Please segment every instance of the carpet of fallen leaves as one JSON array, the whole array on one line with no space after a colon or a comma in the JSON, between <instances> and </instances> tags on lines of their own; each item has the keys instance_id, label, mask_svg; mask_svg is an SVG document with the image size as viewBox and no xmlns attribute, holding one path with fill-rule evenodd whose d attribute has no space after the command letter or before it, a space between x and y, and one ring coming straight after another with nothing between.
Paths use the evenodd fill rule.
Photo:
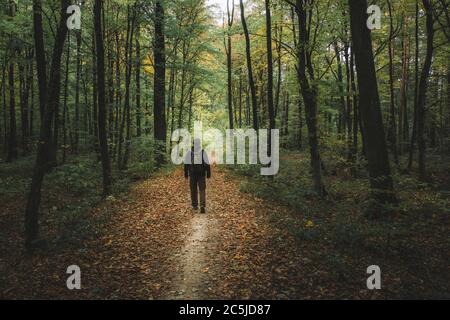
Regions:
<instances>
[{"instance_id":1,"label":"carpet of fallen leaves","mask_svg":"<svg viewBox=\"0 0 450 320\"><path fill-rule=\"evenodd\" d=\"M10 243L2 243L1 274L0 294L5 298L71 298L114 299L118 298L131 299L135 298L148 299L158 298L164 288L170 285L173 274L169 259L173 253L181 249L186 226L192 214L188 209L184 181L178 173L167 176L160 176L138 183L125 195L118 198L111 197L90 212L91 219L103 221L97 226L102 229L87 239L77 239L76 243L67 243L41 250L31 257L26 256L21 249L22 239L16 235L20 233L21 218L9 217L15 222L7 224L12 227L10 239L15 239ZM66 270L69 265L79 265L82 273L82 290L69 291L66 286Z\"/></svg>"},{"instance_id":2,"label":"carpet of fallen leaves","mask_svg":"<svg viewBox=\"0 0 450 320\"><path fill-rule=\"evenodd\" d=\"M363 259L353 268L354 274L348 278L341 278L324 259L324 253L334 251L326 242L298 242L280 225L271 221L272 215L296 217L301 224L301 216L284 208L239 191L239 181L220 170L214 170L213 178L209 180L207 194L208 210L204 218L208 221L200 226L201 242L191 244L195 214L190 207L188 183L183 177L180 169L135 184L128 193L116 198L110 197L91 210L89 218L98 222L96 232L90 236L50 246L37 252L31 257L23 254L21 234L21 204L7 204L0 217L4 233L0 238L0 298L13 299L167 299L185 298L202 299L306 299L329 298L357 298L366 299L396 297L402 293L386 291L369 291L366 287L366 267L372 264L370 259ZM82 289L70 291L66 287L66 270L69 265L78 265L82 272ZM383 285L395 287L396 276L387 274L383 279ZM50 237L53 231L47 230L44 222L43 233ZM181 292L183 280L191 286Z\"/></svg>"}]
</instances>

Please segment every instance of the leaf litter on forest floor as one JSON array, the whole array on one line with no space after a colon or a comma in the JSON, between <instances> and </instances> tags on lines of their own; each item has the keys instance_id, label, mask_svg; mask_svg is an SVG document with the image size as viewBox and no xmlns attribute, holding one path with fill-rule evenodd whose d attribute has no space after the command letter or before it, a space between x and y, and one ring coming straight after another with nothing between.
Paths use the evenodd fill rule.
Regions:
<instances>
[{"instance_id":1,"label":"leaf litter on forest floor","mask_svg":"<svg viewBox=\"0 0 450 320\"><path fill-rule=\"evenodd\" d=\"M1 268L0 296L5 298L94 299L159 299L163 298L254 299L345 298L365 298L382 297L383 293L371 293L364 289L366 268L369 261L360 260L360 266L339 257L328 241L298 241L283 225L272 220L275 212L278 220L311 230L317 226L311 218L304 221L302 215L280 206L239 191L239 181L229 177L221 170L214 170L213 178L208 181L207 197L208 211L206 215L195 213L190 209L188 185L179 170L136 183L127 194L117 197L111 197L90 211L89 218L100 220L98 235L59 247L40 252L30 260L19 254L21 241L12 238L0 243L2 251ZM65 285L66 267L73 264L79 265L82 271L82 291L68 291ZM398 274L387 275L386 282L398 283ZM8 216L10 223L21 224L17 216ZM394 297L402 295L400 291L384 293ZM350 270L355 278L344 280L349 275L344 270ZM342 274L333 271L333 267L342 268ZM10 215L19 211L9 211Z\"/></svg>"}]
</instances>

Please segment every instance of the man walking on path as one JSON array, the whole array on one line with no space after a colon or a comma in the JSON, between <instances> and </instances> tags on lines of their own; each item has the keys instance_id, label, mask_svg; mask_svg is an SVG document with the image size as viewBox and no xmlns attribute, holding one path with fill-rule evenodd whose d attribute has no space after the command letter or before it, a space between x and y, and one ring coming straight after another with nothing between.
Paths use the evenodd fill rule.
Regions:
<instances>
[{"instance_id":1,"label":"man walking on path","mask_svg":"<svg viewBox=\"0 0 450 320\"><path fill-rule=\"evenodd\" d=\"M184 174L186 179L190 178L190 186L192 206L194 210L198 210L198 193L200 193L200 201L201 213L206 213L206 178L210 179L211 175L210 163L206 153L201 147L201 143L200 139L194 139L194 144L192 148L186 155L184 163Z\"/></svg>"}]
</instances>

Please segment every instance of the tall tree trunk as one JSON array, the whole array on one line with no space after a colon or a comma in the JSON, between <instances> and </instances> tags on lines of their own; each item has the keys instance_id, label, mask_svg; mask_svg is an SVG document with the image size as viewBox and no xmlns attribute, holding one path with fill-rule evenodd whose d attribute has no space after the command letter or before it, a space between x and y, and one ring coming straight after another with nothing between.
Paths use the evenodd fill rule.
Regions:
<instances>
[{"instance_id":1,"label":"tall tree trunk","mask_svg":"<svg viewBox=\"0 0 450 320\"><path fill-rule=\"evenodd\" d=\"M170 136L171 136L174 130L174 123L175 119L174 116L175 110L174 106L175 100L176 80L175 69L175 62L176 58L177 50L175 49L173 61L170 69L169 86L168 98L167 107L167 111L168 115L166 120L168 123L169 119L171 119L170 128ZM172 142L170 138L169 140L170 148L172 148ZM170 112L170 117L169 115Z\"/></svg>"},{"instance_id":2,"label":"tall tree trunk","mask_svg":"<svg viewBox=\"0 0 450 320\"><path fill-rule=\"evenodd\" d=\"M241 19L245 35L246 51L247 71L251 97L252 105L252 109L253 127L257 132L259 128L258 123L258 110L256 90L253 72L252 62L251 55L251 46L248 27L246 21L243 0L240 0L241 15Z\"/></svg>"},{"instance_id":3,"label":"tall tree trunk","mask_svg":"<svg viewBox=\"0 0 450 320\"><path fill-rule=\"evenodd\" d=\"M59 127L60 123L59 122L59 103L58 103L54 105L55 109L54 110L53 131L52 142L49 147L49 156L48 154L49 159L48 163L49 167L56 167L57 165L57 155L58 147ZM58 95L57 99L59 100L60 98Z\"/></svg>"},{"instance_id":4,"label":"tall tree trunk","mask_svg":"<svg viewBox=\"0 0 450 320\"><path fill-rule=\"evenodd\" d=\"M427 39L426 56L420 78L418 93L418 110L417 135L419 154L419 175L422 180L426 180L426 171L425 154L426 150L424 133L426 112L426 99L428 84L428 80L431 68L434 49L433 45L434 35L434 27L433 8L430 0L422 0L426 15L426 23Z\"/></svg>"},{"instance_id":5,"label":"tall tree trunk","mask_svg":"<svg viewBox=\"0 0 450 320\"><path fill-rule=\"evenodd\" d=\"M44 115L45 107L47 99L47 64L46 60L44 39L42 17L42 0L33 0L33 24L34 30L40 30L43 32L34 32L34 38L36 53L36 60L39 94L40 110L41 124L42 124Z\"/></svg>"},{"instance_id":6,"label":"tall tree trunk","mask_svg":"<svg viewBox=\"0 0 450 320\"><path fill-rule=\"evenodd\" d=\"M178 128L182 128L183 126L183 118L184 108L185 98L186 76L187 70L186 61L187 53L186 42L187 41L183 40L182 51L182 62L181 79L180 98L179 105L178 124Z\"/></svg>"},{"instance_id":7,"label":"tall tree trunk","mask_svg":"<svg viewBox=\"0 0 450 320\"><path fill-rule=\"evenodd\" d=\"M311 160L311 164L313 175L314 188L318 195L322 197L327 194L323 181L322 172L322 165L319 148L319 144L317 124L317 86L314 82L314 71L312 65L311 56L307 51L307 47L310 51L310 42L307 31L307 21L311 21L307 16L304 0L296 0L296 11L299 23L298 60L297 70L301 93L304 102L306 119L308 130L309 141ZM311 10L308 14L312 14ZM310 79L307 78L309 74Z\"/></svg>"},{"instance_id":8,"label":"tall tree trunk","mask_svg":"<svg viewBox=\"0 0 450 320\"><path fill-rule=\"evenodd\" d=\"M119 170L123 170L122 158L123 156L123 139L125 130L126 122L127 116L126 118L127 101L129 101L129 86L128 77L129 63L131 62L129 57L130 45L129 39L132 31L131 26L131 9L130 5L127 5L127 27L125 41L125 90L124 105L123 112L120 112L120 106L118 106L117 114L117 122L120 123L118 134L117 145L117 166Z\"/></svg>"},{"instance_id":9,"label":"tall tree trunk","mask_svg":"<svg viewBox=\"0 0 450 320\"><path fill-rule=\"evenodd\" d=\"M192 85L189 94L188 102L189 106L188 124L188 130L190 131L192 127L193 108L194 100L193 94L194 94L195 87L193 86Z\"/></svg>"},{"instance_id":10,"label":"tall tree trunk","mask_svg":"<svg viewBox=\"0 0 450 320\"><path fill-rule=\"evenodd\" d=\"M227 39L226 49L227 65L227 100L228 104L229 124L229 129L234 129L233 106L232 82L232 49L231 30L234 20L234 0L232 0L232 7L230 12L230 5L229 0L227 0L227 18L228 22Z\"/></svg>"},{"instance_id":11,"label":"tall tree trunk","mask_svg":"<svg viewBox=\"0 0 450 320\"><path fill-rule=\"evenodd\" d=\"M155 66L154 81L154 136L157 143L156 156L156 162L158 166L162 165L165 161L166 145L166 131L165 108L165 82L166 64L165 41L165 30L164 32L165 23L164 0L155 0L155 29L154 52L154 62Z\"/></svg>"},{"instance_id":12,"label":"tall tree trunk","mask_svg":"<svg viewBox=\"0 0 450 320\"><path fill-rule=\"evenodd\" d=\"M351 95L351 87L350 64L349 51L350 49L348 44L346 41L344 49L344 54L346 74L346 108L347 130L347 134L348 158L350 162L353 162L352 153L353 144L352 139L353 138L352 133L352 119L351 114L352 116L353 107ZM348 28L346 22L346 29Z\"/></svg>"},{"instance_id":13,"label":"tall tree trunk","mask_svg":"<svg viewBox=\"0 0 450 320\"><path fill-rule=\"evenodd\" d=\"M90 120L89 99L87 82L88 80L89 74L88 72L84 72L83 79L82 78L83 84L84 101L83 116L82 120L83 126L83 136L84 140L87 140L87 135L92 135L92 132L90 124Z\"/></svg>"},{"instance_id":14,"label":"tall tree trunk","mask_svg":"<svg viewBox=\"0 0 450 320\"><path fill-rule=\"evenodd\" d=\"M141 118L141 58L140 35L140 28L139 21L136 30L136 71L135 69L136 75L136 94L135 98L136 102L136 132L138 138L142 135Z\"/></svg>"},{"instance_id":15,"label":"tall tree trunk","mask_svg":"<svg viewBox=\"0 0 450 320\"><path fill-rule=\"evenodd\" d=\"M419 0L416 0L415 26L415 80L414 103L413 126L409 150L408 168L409 172L412 168L413 159L415 144L417 137L418 112L418 101L419 79Z\"/></svg>"},{"instance_id":16,"label":"tall tree trunk","mask_svg":"<svg viewBox=\"0 0 450 320\"><path fill-rule=\"evenodd\" d=\"M114 48L113 46L112 35L111 37L112 31L108 35L109 42L108 45L108 104L108 118L109 150L110 156L112 153L115 140L114 139L115 135L114 134L114 103L115 105L114 99L115 95L114 80L114 61L112 56Z\"/></svg>"},{"instance_id":17,"label":"tall tree trunk","mask_svg":"<svg viewBox=\"0 0 450 320\"><path fill-rule=\"evenodd\" d=\"M283 116L283 120L282 125L283 133L282 135L286 137L289 135L289 115L290 99L289 92L286 90L284 94L285 95L283 103L284 105Z\"/></svg>"},{"instance_id":18,"label":"tall tree trunk","mask_svg":"<svg viewBox=\"0 0 450 320\"><path fill-rule=\"evenodd\" d=\"M273 83L273 62L272 39L272 30L271 15L270 0L265 0L266 20L266 37L267 43L266 41L267 49L267 74L268 78L267 91L269 123L269 126L271 130L275 129L275 113L274 106ZM271 154L271 138L270 138L268 143L269 149L268 149Z\"/></svg>"},{"instance_id":19,"label":"tall tree trunk","mask_svg":"<svg viewBox=\"0 0 450 320\"><path fill-rule=\"evenodd\" d=\"M448 135L450 132L450 64L447 64L447 72L446 87L446 91L447 91L445 103L446 109L446 113L443 117L443 123L445 123L445 125L443 125L444 129L444 130ZM446 147L448 148L448 143L444 143L446 144L442 146L442 151L443 153Z\"/></svg>"},{"instance_id":20,"label":"tall tree trunk","mask_svg":"<svg viewBox=\"0 0 450 320\"><path fill-rule=\"evenodd\" d=\"M403 50L402 51L402 77L400 87L400 101L398 133L398 141L399 149L398 147L399 154L404 153L404 145L408 131L407 110L407 91L409 67L409 47L408 24L408 19L406 15L404 15L403 20L402 43Z\"/></svg>"},{"instance_id":21,"label":"tall tree trunk","mask_svg":"<svg viewBox=\"0 0 450 320\"><path fill-rule=\"evenodd\" d=\"M280 99L282 80L282 64L281 57L282 59L281 53L283 37L283 26L278 27L278 25L275 25L276 50L277 54L277 83L275 95L275 104L274 117L276 118L278 114Z\"/></svg>"},{"instance_id":22,"label":"tall tree trunk","mask_svg":"<svg viewBox=\"0 0 450 320\"><path fill-rule=\"evenodd\" d=\"M52 132L52 123L55 107L59 102L61 60L67 31L66 21L68 16L66 10L70 3L68 0L62 0L61 4L60 19L53 50L48 91L49 93L46 105L44 107L44 120L41 125L40 140L38 146L38 151L25 213L25 245L27 250L31 251L39 233L39 225L38 221L41 196L41 189L43 180L47 167L47 156L50 147ZM43 39L43 35L42 20L38 18L42 15L42 5L40 0L34 0L33 10L35 19L37 18L34 25L34 29L35 39ZM37 65L41 61L42 57L45 57L45 47L36 47ZM47 92L47 83L43 84L44 92ZM41 73L38 81L43 81L43 76ZM43 52L38 52L40 48Z\"/></svg>"},{"instance_id":23,"label":"tall tree trunk","mask_svg":"<svg viewBox=\"0 0 450 320\"><path fill-rule=\"evenodd\" d=\"M297 146L300 151L303 149L303 120L302 111L301 86L299 89L299 95L297 100L298 112L298 121L297 142ZM298 11L295 6L292 6L290 12L291 19L292 25L292 34L294 47L298 49L298 53L300 53L299 43L298 41L296 23L296 14ZM299 75L298 70L298 65L296 65L297 72L297 76ZM297 56L298 60L297 63L299 64L300 59ZM298 85L300 86L300 81Z\"/></svg>"},{"instance_id":24,"label":"tall tree trunk","mask_svg":"<svg viewBox=\"0 0 450 320\"><path fill-rule=\"evenodd\" d=\"M71 50L70 31L68 34L67 44L66 59L65 71L64 90L63 97L64 95L63 106L63 117L62 121L63 137L63 146L62 163L66 163L67 151L67 120L66 122L68 115L68 90L69 74L70 54Z\"/></svg>"},{"instance_id":25,"label":"tall tree trunk","mask_svg":"<svg viewBox=\"0 0 450 320\"><path fill-rule=\"evenodd\" d=\"M119 125L121 114L122 93L121 76L121 62L120 64L121 56L121 45L120 36L117 30L115 34L116 54L116 68L115 72L116 82L116 91L115 110L114 133L114 142L113 154L112 158L115 159L116 157L120 137L120 125Z\"/></svg>"},{"instance_id":26,"label":"tall tree trunk","mask_svg":"<svg viewBox=\"0 0 450 320\"><path fill-rule=\"evenodd\" d=\"M229 128L232 129L234 128L233 109L233 103L232 98L233 100L232 89L232 58L231 51L232 49L231 38L228 34L227 47L227 54L226 52L227 60L227 92L228 113L229 115Z\"/></svg>"},{"instance_id":27,"label":"tall tree trunk","mask_svg":"<svg viewBox=\"0 0 450 320\"><path fill-rule=\"evenodd\" d=\"M9 40L10 40L10 45L12 48L12 52L10 56L8 76L9 94L9 118L10 122L9 129L9 134L8 149L7 162L11 162L17 159L18 155L17 133L17 129L15 103L15 71L14 64L15 56L18 50L15 47L14 41L14 37L12 35ZM10 17L14 17L16 13L16 5L14 1L9 1L8 14Z\"/></svg>"},{"instance_id":28,"label":"tall tree trunk","mask_svg":"<svg viewBox=\"0 0 450 320\"><path fill-rule=\"evenodd\" d=\"M111 167L109 155L107 131L106 128L106 101L105 97L106 93L105 83L104 48L102 24L102 0L95 0L94 9L95 44L97 56L97 66L98 112L98 133L102 163L103 181L103 196L105 197L110 194L111 182Z\"/></svg>"},{"instance_id":29,"label":"tall tree trunk","mask_svg":"<svg viewBox=\"0 0 450 320\"><path fill-rule=\"evenodd\" d=\"M29 127L30 143L34 136L34 104L35 100L34 87L34 49L32 49L33 53L32 52L32 57L29 62L29 76L28 74L29 80L31 97L29 116Z\"/></svg>"},{"instance_id":30,"label":"tall tree trunk","mask_svg":"<svg viewBox=\"0 0 450 320\"><path fill-rule=\"evenodd\" d=\"M133 62L132 64L133 50L133 41L134 37L136 16L137 12L136 6L133 6L133 13L129 23L129 32L127 32L127 39L125 57L127 62L126 65L125 88L124 113L122 119L121 131L120 131L118 159L119 169L122 170L126 169L127 167L129 156L131 140L131 116L130 93L131 77ZM126 125L125 149L122 159L121 156L121 147L123 138L123 132Z\"/></svg>"},{"instance_id":31,"label":"tall tree trunk","mask_svg":"<svg viewBox=\"0 0 450 320\"><path fill-rule=\"evenodd\" d=\"M354 162L353 171L353 176L357 175L356 174L356 170L355 166L357 159L358 141L359 119L360 119L359 114L359 103L358 96L356 88L356 79L354 67L354 55L353 48L351 45L350 60L350 77L352 94L353 104L353 141L352 154L351 158Z\"/></svg>"},{"instance_id":32,"label":"tall tree trunk","mask_svg":"<svg viewBox=\"0 0 450 320\"><path fill-rule=\"evenodd\" d=\"M238 119L239 128L242 128L242 108L243 90L243 84L242 73L242 69L240 69L239 76L239 108Z\"/></svg>"},{"instance_id":33,"label":"tall tree trunk","mask_svg":"<svg viewBox=\"0 0 450 320\"><path fill-rule=\"evenodd\" d=\"M395 110L395 104L394 81L394 61L393 63L394 56L392 43L394 36L394 31L392 9L392 5L390 0L387 0L390 21L389 34L388 46L389 58L389 79L390 101L390 110L389 131L388 135L390 144L390 148L394 158L394 162L398 165L399 164L397 146L397 132Z\"/></svg>"},{"instance_id":34,"label":"tall tree trunk","mask_svg":"<svg viewBox=\"0 0 450 320\"><path fill-rule=\"evenodd\" d=\"M343 138L345 138L345 128L347 124L347 118L346 114L344 86L343 77L341 58L341 53L338 47L337 42L334 46L335 53L337 62L337 76L339 91L339 98L340 106L338 123L337 130L338 128L338 133L339 135L343 133Z\"/></svg>"},{"instance_id":35,"label":"tall tree trunk","mask_svg":"<svg viewBox=\"0 0 450 320\"><path fill-rule=\"evenodd\" d=\"M299 150L302 150L303 148L303 125L302 106L302 100L299 95L297 104L298 106L298 119L299 123L298 134L298 146Z\"/></svg>"},{"instance_id":36,"label":"tall tree trunk","mask_svg":"<svg viewBox=\"0 0 450 320\"><path fill-rule=\"evenodd\" d=\"M235 83L234 86L233 102L234 106L234 120L235 126L239 127L239 116L238 112L239 106L239 80L238 83Z\"/></svg>"},{"instance_id":37,"label":"tall tree trunk","mask_svg":"<svg viewBox=\"0 0 450 320\"><path fill-rule=\"evenodd\" d=\"M92 72L92 101L93 109L92 124L93 134L95 138L94 141L94 148L96 152L102 154L99 146L100 141L99 134L98 118L99 112L98 107L98 103L100 99L98 97L98 65L97 56L98 54L96 46L97 45L96 36L96 31L94 28L92 38L92 51L93 55ZM105 99L105 120L107 115L106 102L106 97ZM103 62L103 71L105 74L104 60ZM102 32L102 43L104 36ZM103 53L104 53L104 48L102 49ZM94 18L95 16L95 10L94 12ZM94 27L95 29L95 22Z\"/></svg>"},{"instance_id":38,"label":"tall tree trunk","mask_svg":"<svg viewBox=\"0 0 450 320\"><path fill-rule=\"evenodd\" d=\"M251 117L250 97L250 91L249 86L246 87L245 106L245 115L246 119L245 120L246 126L250 126L251 124Z\"/></svg>"},{"instance_id":39,"label":"tall tree trunk","mask_svg":"<svg viewBox=\"0 0 450 320\"><path fill-rule=\"evenodd\" d=\"M30 145L29 136L29 94L30 88L29 65L28 59L32 59L29 54L25 53L25 58L23 63L19 63L20 90L21 124L22 142L21 142L24 155L27 155L29 151L29 143Z\"/></svg>"},{"instance_id":40,"label":"tall tree trunk","mask_svg":"<svg viewBox=\"0 0 450 320\"><path fill-rule=\"evenodd\" d=\"M371 187L371 195L374 200L382 204L388 203L391 204L397 202L394 193L387 148L384 132L376 75L371 39L371 33L366 24L367 16L366 12L367 8L367 0L349 0L352 38L356 62L356 66L358 78L359 101L360 111L364 127L364 131L366 138L366 147ZM379 206L375 206L372 210Z\"/></svg>"},{"instance_id":41,"label":"tall tree trunk","mask_svg":"<svg viewBox=\"0 0 450 320\"><path fill-rule=\"evenodd\" d=\"M75 96L75 120L74 127L74 141L73 152L78 153L79 144L80 126L80 91L81 69L81 30L76 31L76 32L76 52L77 50L76 59L76 73Z\"/></svg>"},{"instance_id":42,"label":"tall tree trunk","mask_svg":"<svg viewBox=\"0 0 450 320\"><path fill-rule=\"evenodd\" d=\"M17 159L18 155L17 134L16 114L15 107L15 82L14 67L14 63L10 62L9 67L8 77L9 91L9 116L10 122L9 129L9 136L8 151L7 162L11 162Z\"/></svg>"},{"instance_id":43,"label":"tall tree trunk","mask_svg":"<svg viewBox=\"0 0 450 320\"><path fill-rule=\"evenodd\" d=\"M3 107L2 106L3 116L3 126L4 130L3 151L6 156L8 149L8 129L7 120L8 108L6 100L6 63L2 65L2 83L1 90L2 98L1 96ZM6 56L5 58L5 63L6 61Z\"/></svg>"}]
</instances>

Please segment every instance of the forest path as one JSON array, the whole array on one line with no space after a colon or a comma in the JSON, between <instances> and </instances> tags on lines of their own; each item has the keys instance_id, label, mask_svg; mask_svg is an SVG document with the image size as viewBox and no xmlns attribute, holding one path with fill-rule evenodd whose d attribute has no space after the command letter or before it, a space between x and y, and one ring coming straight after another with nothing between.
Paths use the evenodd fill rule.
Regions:
<instances>
[{"instance_id":1,"label":"forest path","mask_svg":"<svg viewBox=\"0 0 450 320\"><path fill-rule=\"evenodd\" d=\"M177 252L175 261L178 271L172 284L172 289L166 299L197 299L208 298L205 294L205 288L209 287L209 276L206 272L210 269L207 265L207 257L214 253L215 248L213 239L217 236L216 219L211 215L212 211L208 211L209 215L199 213L195 212L193 217L191 218L189 232L187 236L183 247L180 253Z\"/></svg>"},{"instance_id":2,"label":"forest path","mask_svg":"<svg viewBox=\"0 0 450 320\"><path fill-rule=\"evenodd\" d=\"M189 184L186 180L179 192L184 195L185 200L184 209L192 213L184 236L184 243L181 251L175 253L171 259L174 266L175 273L169 290L163 298L168 299L207 299L213 297L223 265L222 259L217 259L226 251L221 251L220 245L227 242L226 238L234 230L224 230L223 219L234 220L228 215L239 209L238 205L244 200L238 186L226 177L224 173L218 170L214 170L213 178L207 181L207 210L206 215L191 209ZM180 171L175 171L175 175L182 179ZM238 253L234 253L232 258L239 258ZM243 215L247 212L239 212Z\"/></svg>"},{"instance_id":3,"label":"forest path","mask_svg":"<svg viewBox=\"0 0 450 320\"><path fill-rule=\"evenodd\" d=\"M305 250L298 250L283 228L279 228L270 221L274 214L283 214L285 209L240 191L240 182L220 168L213 168L212 178L207 181L207 214L196 213L191 209L189 184L180 168L169 173L160 173L148 179L134 183L127 192L117 196L112 196L100 203L88 213L88 218L71 237L46 250L41 251L30 260L14 253L20 249L10 247L7 254L10 258L6 265L0 258L0 268L7 277L0 277L0 296L12 297L19 296L28 299L216 299L285 299L289 297L299 297L305 287L293 286L293 283L301 283L304 275L312 272L310 262L304 259ZM66 288L66 267L74 264L80 267L82 274L82 289L71 291ZM11 226L20 226L18 221ZM50 234L44 229L43 234Z\"/></svg>"},{"instance_id":4,"label":"forest path","mask_svg":"<svg viewBox=\"0 0 450 320\"><path fill-rule=\"evenodd\" d=\"M107 286L111 297L133 297L156 299L198 299L280 297L289 296L290 292L285 290L281 293L272 287L283 283L273 277L273 273L282 276L284 267L279 265L286 259L273 255L273 248L269 248L271 237L270 224L266 221L272 207L262 200L240 191L239 182L235 179L230 177L221 169L213 168L212 178L207 181L207 211L205 215L191 209L189 183L183 176L182 170L178 169L168 174L162 174L136 184L124 198L112 200L117 219L110 227L107 236L101 240L108 249L108 253L102 257L115 263L109 267L107 275L102 269L95 272L96 276L100 274L105 276L101 283L110 282L112 277L117 284ZM132 271L124 275L124 268ZM279 252L287 258L288 254Z\"/></svg>"}]
</instances>

